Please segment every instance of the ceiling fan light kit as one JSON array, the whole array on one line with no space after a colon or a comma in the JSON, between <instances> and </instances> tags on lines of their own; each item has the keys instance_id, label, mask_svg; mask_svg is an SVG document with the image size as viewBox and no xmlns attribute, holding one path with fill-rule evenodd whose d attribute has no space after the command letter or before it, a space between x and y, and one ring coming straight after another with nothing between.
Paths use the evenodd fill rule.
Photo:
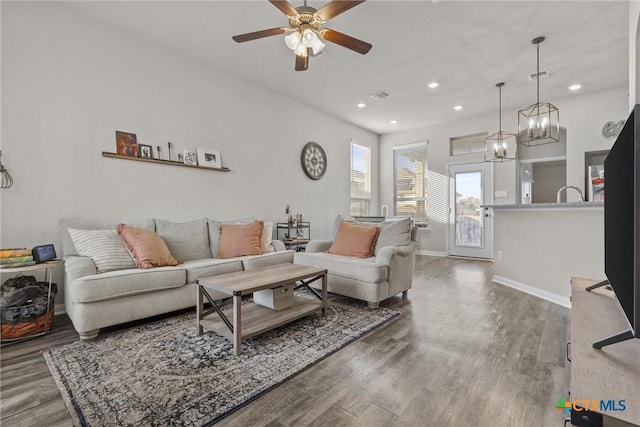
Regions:
<instances>
[{"instance_id":1,"label":"ceiling fan light kit","mask_svg":"<svg viewBox=\"0 0 640 427\"><path fill-rule=\"evenodd\" d=\"M537 46L537 76L536 80L537 90L537 102L534 104L523 109L518 112L518 139L521 144L529 147L558 142L560 129L559 120L559 109L550 103L541 103L539 93L540 80L539 75L540 71L539 56L540 45L545 39L545 37L536 37L530 42Z\"/></svg>"},{"instance_id":2,"label":"ceiling fan light kit","mask_svg":"<svg viewBox=\"0 0 640 427\"><path fill-rule=\"evenodd\" d=\"M284 40L287 47L295 53L295 71L303 71L308 69L308 58L310 54L317 55L327 46L323 41L328 41L362 54L367 54L373 45L331 29L320 27L324 23L338 15L364 2L366 0L333 0L319 9L308 6L305 1L303 6L295 8L287 0L268 0L289 18L289 28L275 28L233 36L233 40L239 43L280 34L286 34Z\"/></svg>"}]
</instances>

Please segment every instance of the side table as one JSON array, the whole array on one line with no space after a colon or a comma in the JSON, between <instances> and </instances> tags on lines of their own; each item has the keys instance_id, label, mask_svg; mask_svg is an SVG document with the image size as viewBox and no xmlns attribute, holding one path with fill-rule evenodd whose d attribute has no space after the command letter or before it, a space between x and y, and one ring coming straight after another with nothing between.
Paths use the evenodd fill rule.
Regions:
<instances>
[{"instance_id":1,"label":"side table","mask_svg":"<svg viewBox=\"0 0 640 427\"><path fill-rule=\"evenodd\" d=\"M6 274L13 274L40 271L44 271L44 281L49 283L48 284L47 307L46 316L48 316L50 310L52 286L53 269L57 266L62 265L65 261L58 259L53 260L25 267L7 268L0 269L0 277ZM50 324L45 316L44 331L12 339L1 339L2 343L16 342L47 334L50 329ZM51 323L54 322L52 318Z\"/></svg>"}]
</instances>

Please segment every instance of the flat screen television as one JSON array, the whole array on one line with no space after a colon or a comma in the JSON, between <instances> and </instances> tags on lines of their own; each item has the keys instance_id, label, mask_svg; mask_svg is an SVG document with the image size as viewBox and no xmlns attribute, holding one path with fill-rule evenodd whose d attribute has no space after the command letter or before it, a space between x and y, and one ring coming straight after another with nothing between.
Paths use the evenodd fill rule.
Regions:
<instances>
[{"instance_id":1,"label":"flat screen television","mask_svg":"<svg viewBox=\"0 0 640 427\"><path fill-rule=\"evenodd\" d=\"M640 337L640 104L636 104L604 162L604 173L605 195L604 199L605 247L605 271L608 281L611 285L629 323L629 329L593 343L595 349L629 339Z\"/></svg>"}]
</instances>

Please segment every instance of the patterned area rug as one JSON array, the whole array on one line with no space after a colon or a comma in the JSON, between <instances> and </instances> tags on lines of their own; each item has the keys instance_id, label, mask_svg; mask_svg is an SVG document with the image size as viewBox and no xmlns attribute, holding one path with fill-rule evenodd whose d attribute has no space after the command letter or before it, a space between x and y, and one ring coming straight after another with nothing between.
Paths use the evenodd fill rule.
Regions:
<instances>
[{"instance_id":1,"label":"patterned area rug","mask_svg":"<svg viewBox=\"0 0 640 427\"><path fill-rule=\"evenodd\" d=\"M366 304L331 295L325 319L315 314L242 342L242 355L234 357L232 342L213 332L207 332L201 336L196 336L195 313L189 313L106 335L92 342L76 342L45 351L44 356L76 426L201 426L211 425L303 370L399 315L396 311L381 308L375 311L367 310Z\"/></svg>"}]
</instances>

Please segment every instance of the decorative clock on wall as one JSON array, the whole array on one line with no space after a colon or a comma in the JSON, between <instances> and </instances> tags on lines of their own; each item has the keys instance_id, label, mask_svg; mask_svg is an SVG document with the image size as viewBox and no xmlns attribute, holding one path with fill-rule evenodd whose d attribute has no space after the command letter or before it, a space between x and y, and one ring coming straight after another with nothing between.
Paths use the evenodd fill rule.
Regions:
<instances>
[{"instance_id":1,"label":"decorative clock on wall","mask_svg":"<svg viewBox=\"0 0 640 427\"><path fill-rule=\"evenodd\" d=\"M308 142L303 148L301 154L301 165L306 175L313 180L318 180L323 177L327 167L327 160L326 155L322 147L318 143L312 142Z\"/></svg>"}]
</instances>

